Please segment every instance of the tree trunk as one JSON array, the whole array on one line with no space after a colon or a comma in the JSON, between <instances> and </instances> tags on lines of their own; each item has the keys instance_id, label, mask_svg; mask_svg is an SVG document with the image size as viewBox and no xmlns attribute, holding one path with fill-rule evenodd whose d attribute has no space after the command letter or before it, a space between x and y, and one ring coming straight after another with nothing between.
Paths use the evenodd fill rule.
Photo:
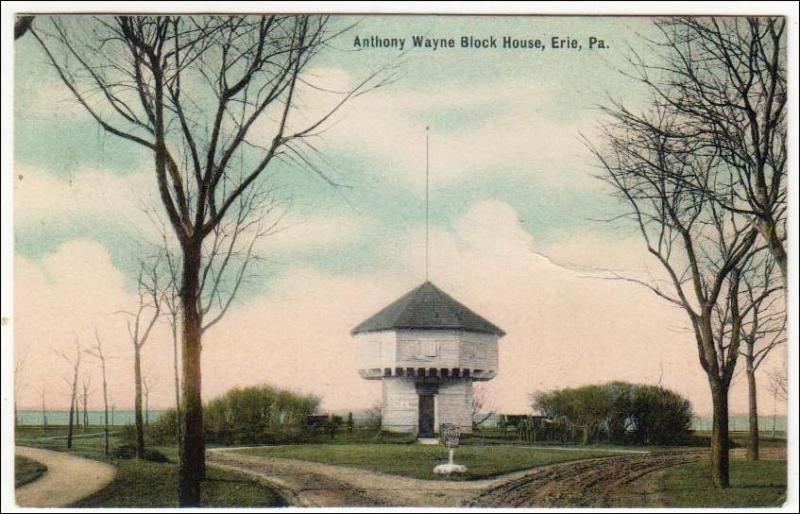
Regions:
<instances>
[{"instance_id":1,"label":"tree trunk","mask_svg":"<svg viewBox=\"0 0 800 514\"><path fill-rule=\"evenodd\" d=\"M712 480L716 486L724 488L729 487L729 423L728 400L728 388L718 380L710 376L712 393L713 411L711 446Z\"/></svg>"},{"instance_id":2,"label":"tree trunk","mask_svg":"<svg viewBox=\"0 0 800 514\"><path fill-rule=\"evenodd\" d=\"M143 460L145 447L144 440L144 430L142 410L142 383L141 366L140 347L134 342L134 360L135 382L135 415L136 437L136 457Z\"/></svg>"},{"instance_id":3,"label":"tree trunk","mask_svg":"<svg viewBox=\"0 0 800 514\"><path fill-rule=\"evenodd\" d=\"M88 412L87 401L88 403L88 396L85 392L83 400L83 427L85 432L88 428L89 423Z\"/></svg>"},{"instance_id":4,"label":"tree trunk","mask_svg":"<svg viewBox=\"0 0 800 514\"><path fill-rule=\"evenodd\" d=\"M776 417L777 417L775 409L773 410L772 425L772 439L774 440L776 437Z\"/></svg>"},{"instance_id":5,"label":"tree trunk","mask_svg":"<svg viewBox=\"0 0 800 514\"><path fill-rule=\"evenodd\" d=\"M747 368L748 391L749 401L749 437L748 460L759 461L759 431L758 420L757 397L757 390L755 372L753 365L752 360L748 357Z\"/></svg>"},{"instance_id":6,"label":"tree trunk","mask_svg":"<svg viewBox=\"0 0 800 514\"><path fill-rule=\"evenodd\" d=\"M200 483L205 473L205 451L203 425L203 414L201 394L201 351L202 319L197 300L200 292L199 279L201 260L201 247L199 243L189 242L184 250L182 286L180 294L183 317L182 328L182 361L183 366L182 387L182 440L180 446L179 479L179 503L181 507L199 507L200 497Z\"/></svg>"},{"instance_id":7,"label":"tree trunk","mask_svg":"<svg viewBox=\"0 0 800 514\"><path fill-rule=\"evenodd\" d=\"M73 419L74 418L77 399L78 367L75 365L74 372L72 388L70 408L68 425L67 448L70 449L72 448L73 429Z\"/></svg>"},{"instance_id":8,"label":"tree trunk","mask_svg":"<svg viewBox=\"0 0 800 514\"><path fill-rule=\"evenodd\" d=\"M762 237L767 243L769 251L778 265L781 272L784 295L788 295L787 282L787 253L783 242L778 234L776 224L774 220L765 220L758 217L757 216L755 226Z\"/></svg>"},{"instance_id":9,"label":"tree trunk","mask_svg":"<svg viewBox=\"0 0 800 514\"><path fill-rule=\"evenodd\" d=\"M107 455L109 454L109 413L107 393L107 385L105 363L103 360L102 365L103 391L104 409L104 454Z\"/></svg>"}]
</instances>

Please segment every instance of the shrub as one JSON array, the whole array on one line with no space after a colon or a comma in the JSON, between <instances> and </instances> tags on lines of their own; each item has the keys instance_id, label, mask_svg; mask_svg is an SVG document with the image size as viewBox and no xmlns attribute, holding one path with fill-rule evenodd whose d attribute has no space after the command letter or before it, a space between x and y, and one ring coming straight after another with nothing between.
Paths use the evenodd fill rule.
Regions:
<instances>
[{"instance_id":1,"label":"shrub","mask_svg":"<svg viewBox=\"0 0 800 514\"><path fill-rule=\"evenodd\" d=\"M166 455L159 451L154 449L146 448L143 456L145 460L159 463L163 463L170 462Z\"/></svg>"},{"instance_id":2,"label":"shrub","mask_svg":"<svg viewBox=\"0 0 800 514\"><path fill-rule=\"evenodd\" d=\"M135 458L136 452L135 445L123 443L113 448L111 452L112 457L118 459L131 459Z\"/></svg>"},{"instance_id":3,"label":"shrub","mask_svg":"<svg viewBox=\"0 0 800 514\"><path fill-rule=\"evenodd\" d=\"M124 443L113 448L111 452L111 457L118 459L134 459L136 456L136 445ZM145 448L143 456L144 460L161 463L170 462L167 456L155 449Z\"/></svg>"},{"instance_id":4,"label":"shrub","mask_svg":"<svg viewBox=\"0 0 800 514\"><path fill-rule=\"evenodd\" d=\"M371 429L378 431L381 430L382 422L382 402L377 402L371 407L365 411L365 425Z\"/></svg>"},{"instance_id":5,"label":"shrub","mask_svg":"<svg viewBox=\"0 0 800 514\"><path fill-rule=\"evenodd\" d=\"M118 433L119 438L123 443L131 445L135 445L136 439L136 430L135 425L127 424L121 427Z\"/></svg>"},{"instance_id":6,"label":"shrub","mask_svg":"<svg viewBox=\"0 0 800 514\"><path fill-rule=\"evenodd\" d=\"M156 421L145 427L145 436L148 444L157 445L168 445L175 444L177 440L177 416L175 408L171 408L161 413Z\"/></svg>"},{"instance_id":7,"label":"shrub","mask_svg":"<svg viewBox=\"0 0 800 514\"><path fill-rule=\"evenodd\" d=\"M620 382L610 383L536 393L532 396L533 408L552 420L569 425L584 427L589 441L598 441L602 438L615 442L631 442L639 444L673 444L687 440L691 431L692 410L690 402L675 392L658 386Z\"/></svg>"},{"instance_id":8,"label":"shrub","mask_svg":"<svg viewBox=\"0 0 800 514\"><path fill-rule=\"evenodd\" d=\"M317 396L305 395L267 385L232 389L220 397L211 400L204 406L204 423L206 442L225 445L248 444L279 444L309 441L312 437L305 428L306 417L317 412L320 400ZM156 444L172 443L176 439L177 419L175 409L168 409L148 428L148 438Z\"/></svg>"},{"instance_id":9,"label":"shrub","mask_svg":"<svg viewBox=\"0 0 800 514\"><path fill-rule=\"evenodd\" d=\"M414 444L417 442L417 438L416 434L382 431L378 431L373 437L371 442L393 444Z\"/></svg>"}]
</instances>

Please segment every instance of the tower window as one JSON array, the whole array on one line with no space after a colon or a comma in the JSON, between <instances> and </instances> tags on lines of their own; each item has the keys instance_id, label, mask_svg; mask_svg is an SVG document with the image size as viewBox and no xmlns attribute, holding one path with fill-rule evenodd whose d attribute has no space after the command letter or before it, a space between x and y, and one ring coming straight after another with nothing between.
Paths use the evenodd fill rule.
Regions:
<instances>
[{"instance_id":1,"label":"tower window","mask_svg":"<svg viewBox=\"0 0 800 514\"><path fill-rule=\"evenodd\" d=\"M438 341L420 340L416 340L416 358L423 358L436 357L439 352L439 345Z\"/></svg>"}]
</instances>

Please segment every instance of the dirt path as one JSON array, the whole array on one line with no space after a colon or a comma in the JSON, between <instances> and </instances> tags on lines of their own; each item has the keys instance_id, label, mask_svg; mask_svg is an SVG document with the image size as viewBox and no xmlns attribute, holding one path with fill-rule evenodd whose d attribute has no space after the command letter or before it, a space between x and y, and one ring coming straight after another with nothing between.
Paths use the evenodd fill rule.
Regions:
<instances>
[{"instance_id":1,"label":"dirt path","mask_svg":"<svg viewBox=\"0 0 800 514\"><path fill-rule=\"evenodd\" d=\"M39 462L47 466L47 470L42 477L17 489L15 493L17 504L22 507L60 507L69 505L90 494L104 487L112 481L116 473L116 468L108 464L78 457L65 453L21 446L15 446L15 453Z\"/></svg>"},{"instance_id":2,"label":"dirt path","mask_svg":"<svg viewBox=\"0 0 800 514\"><path fill-rule=\"evenodd\" d=\"M366 470L288 459L247 455L231 452L213 451L208 453L207 463L212 466L245 473L266 482L279 490L289 504L306 507L365 506L445 506L459 505L464 499L477 495L481 487L464 482L434 482L387 475Z\"/></svg>"},{"instance_id":3,"label":"dirt path","mask_svg":"<svg viewBox=\"0 0 800 514\"><path fill-rule=\"evenodd\" d=\"M410 506L451 507L469 504L486 490L500 487L509 482L518 480L552 466L510 473L497 478L467 481L440 481L416 479L366 470L283 458L248 455L220 448L208 451L207 464L229 470L242 472L259 479L278 489L289 504L307 507L358 506ZM574 461L573 465L583 462L591 462L611 458L605 457L586 461Z\"/></svg>"},{"instance_id":4,"label":"dirt path","mask_svg":"<svg viewBox=\"0 0 800 514\"><path fill-rule=\"evenodd\" d=\"M670 467L695 461L701 458L705 453L701 451L675 451L640 455L630 455L577 463L567 463L541 468L520 478L495 487L491 487L469 502L469 506L492 507L572 507L651 506L658 501L653 496L652 475Z\"/></svg>"}]
</instances>

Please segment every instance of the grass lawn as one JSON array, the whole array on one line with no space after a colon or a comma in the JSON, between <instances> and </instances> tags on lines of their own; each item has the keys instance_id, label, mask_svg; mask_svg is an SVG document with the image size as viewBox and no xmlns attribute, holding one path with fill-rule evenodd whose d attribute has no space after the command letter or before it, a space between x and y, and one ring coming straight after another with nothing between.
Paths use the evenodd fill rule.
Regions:
<instances>
[{"instance_id":1,"label":"grass lawn","mask_svg":"<svg viewBox=\"0 0 800 514\"><path fill-rule=\"evenodd\" d=\"M42 476L47 469L46 466L38 462L28 458L20 456L15 456L15 488L19 487L28 483L32 482Z\"/></svg>"},{"instance_id":2,"label":"grass lawn","mask_svg":"<svg viewBox=\"0 0 800 514\"><path fill-rule=\"evenodd\" d=\"M786 500L787 472L787 461L762 461L730 460L731 488L720 489L713 486L710 474L710 463L706 460L695 463L677 466L666 471L658 482L658 493L664 506L669 507L768 507L781 505Z\"/></svg>"},{"instance_id":3,"label":"grass lawn","mask_svg":"<svg viewBox=\"0 0 800 514\"><path fill-rule=\"evenodd\" d=\"M315 444L254 448L237 451L250 454L279 457L361 468L382 472L423 479L440 479L445 478L432 472L435 466L447 461L448 452L444 447L413 444L359 444L355 445L339 444L333 445ZM510 472L559 462L617 455L618 453L588 449L570 450L527 448L462 446L455 451L455 463L467 465L468 471L462 477L466 479L486 478Z\"/></svg>"},{"instance_id":4,"label":"grass lawn","mask_svg":"<svg viewBox=\"0 0 800 514\"><path fill-rule=\"evenodd\" d=\"M80 456L110 463L118 468L117 476L110 485L72 506L77 507L177 507L177 449L173 447L160 447L156 448L167 456L171 462L159 463L130 459L118 460L104 456L104 437L74 438L72 453ZM201 501L203 507L274 507L285 506L284 502L274 490L245 475L215 469L208 467L206 480L201 484ZM42 435L40 430L17 430L17 443L58 451L67 451L65 440L57 439L36 440ZM121 442L118 437L112 436L109 443L112 449ZM48 429L46 436L60 435L54 429Z\"/></svg>"},{"instance_id":5,"label":"grass lawn","mask_svg":"<svg viewBox=\"0 0 800 514\"><path fill-rule=\"evenodd\" d=\"M173 463L157 463L133 460L122 460L116 462L118 473L114 481L106 488L76 503L71 507L93 508L128 507L177 507L177 465ZM208 467L207 478L203 482L201 488L201 507L272 507L285 506L283 500L271 489L246 476Z\"/></svg>"}]
</instances>

